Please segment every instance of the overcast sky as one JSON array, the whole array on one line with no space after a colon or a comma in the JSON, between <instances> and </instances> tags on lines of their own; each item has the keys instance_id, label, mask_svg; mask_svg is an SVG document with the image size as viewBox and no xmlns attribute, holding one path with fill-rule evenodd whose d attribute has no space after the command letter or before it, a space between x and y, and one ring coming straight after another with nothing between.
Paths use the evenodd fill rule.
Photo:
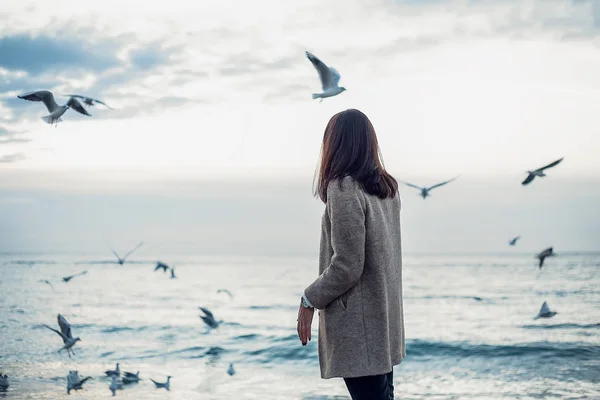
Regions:
<instances>
[{"instance_id":1,"label":"overcast sky","mask_svg":"<svg viewBox=\"0 0 600 400\"><path fill-rule=\"evenodd\" d=\"M313 247L322 205L310 197L310 185L325 125L332 114L347 108L359 108L370 117L378 133L386 165L397 178L426 186L459 174L461 179L433 192L432 199L420 200L413 189L403 188L406 242L411 250L493 250L510 235L529 232L531 251L547 244L572 249L598 249L600 219L600 133L598 113L600 101L600 0L384 1L185 1L153 2L133 0L90 2L63 0L57 3L20 0L4 4L0 17L0 250L47 247L51 231L64 242L91 243L97 236L118 232L116 221L129 221L120 239L133 242L146 231L158 241L157 231L165 227L197 236L205 218L223 214L236 221L238 241L259 212L278 209L266 219L295 232L297 223L313 221L296 237L281 240L300 252ZM48 113L42 104L17 99L18 94L37 89L52 89L60 103L68 100L58 94L80 93L101 99L116 109L90 108L91 118L68 111L57 128L44 124L40 118ZM319 103L311 99L311 93L321 91L316 72L305 56L307 49L338 70L347 92ZM300 210L286 222L287 207L274 205L272 195L255 206L244 197L280 189L276 182L293 181L294 188L280 195ZM526 172L561 157L566 160L528 188L519 186ZM206 194L208 178L223 197L193 202ZM242 191L228 191L232 179L251 185ZM161 193L171 193L164 202L151 198L158 185ZM464 225L486 220L485 232ZM265 246L273 239L266 234L253 236ZM216 246L234 246L209 234ZM203 206L214 211L208 217L196 208ZM73 235L73 223L88 221ZM110 210L114 217L89 217ZM269 190L256 186L270 179ZM200 219L191 224L190 212ZM178 217L168 217L175 206Z\"/></svg>"}]
</instances>

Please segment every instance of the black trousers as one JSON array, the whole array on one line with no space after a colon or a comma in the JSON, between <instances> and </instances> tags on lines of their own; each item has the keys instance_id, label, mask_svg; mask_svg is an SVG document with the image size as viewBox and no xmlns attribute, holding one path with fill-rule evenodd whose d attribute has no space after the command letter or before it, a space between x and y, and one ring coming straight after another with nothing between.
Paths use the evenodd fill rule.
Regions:
<instances>
[{"instance_id":1,"label":"black trousers","mask_svg":"<svg viewBox=\"0 0 600 400\"><path fill-rule=\"evenodd\" d=\"M344 378L345 383L351 396L352 400L394 400L393 371L392 371L387 374L352 378Z\"/></svg>"}]
</instances>

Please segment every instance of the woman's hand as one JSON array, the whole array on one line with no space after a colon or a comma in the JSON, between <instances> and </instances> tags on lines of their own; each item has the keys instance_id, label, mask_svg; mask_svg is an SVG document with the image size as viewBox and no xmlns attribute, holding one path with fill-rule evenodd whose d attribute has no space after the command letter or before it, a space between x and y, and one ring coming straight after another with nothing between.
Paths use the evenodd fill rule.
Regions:
<instances>
[{"instance_id":1,"label":"woman's hand","mask_svg":"<svg viewBox=\"0 0 600 400\"><path fill-rule=\"evenodd\" d=\"M297 328L299 339L304 347L311 339L311 326L313 318L314 312L314 308L304 308L301 303L299 308L298 317L297 321L298 321Z\"/></svg>"}]
</instances>

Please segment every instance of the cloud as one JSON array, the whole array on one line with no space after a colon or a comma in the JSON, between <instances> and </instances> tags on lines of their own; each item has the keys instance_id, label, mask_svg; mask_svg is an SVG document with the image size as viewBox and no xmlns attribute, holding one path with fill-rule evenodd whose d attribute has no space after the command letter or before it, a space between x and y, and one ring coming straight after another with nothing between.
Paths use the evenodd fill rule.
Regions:
<instances>
[{"instance_id":1,"label":"cloud","mask_svg":"<svg viewBox=\"0 0 600 400\"><path fill-rule=\"evenodd\" d=\"M0 53L2 57L0 61L0 66L10 70L24 71L33 75L45 72L50 72L80 68L85 70L98 72L119 64L115 54L115 48L109 44L89 46L85 41L62 38L55 38L43 36L33 37L22 35L0 37Z\"/></svg>"},{"instance_id":2,"label":"cloud","mask_svg":"<svg viewBox=\"0 0 600 400\"><path fill-rule=\"evenodd\" d=\"M12 163L24 160L27 158L23 153L14 153L16 154L12 154L1 156L0 157L0 163L4 163L9 164L7 163Z\"/></svg>"},{"instance_id":3,"label":"cloud","mask_svg":"<svg viewBox=\"0 0 600 400\"><path fill-rule=\"evenodd\" d=\"M16 137L24 132L23 131L15 129L10 128L6 126L0 125L0 144L19 143L26 143L30 141L30 139L19 137Z\"/></svg>"}]
</instances>

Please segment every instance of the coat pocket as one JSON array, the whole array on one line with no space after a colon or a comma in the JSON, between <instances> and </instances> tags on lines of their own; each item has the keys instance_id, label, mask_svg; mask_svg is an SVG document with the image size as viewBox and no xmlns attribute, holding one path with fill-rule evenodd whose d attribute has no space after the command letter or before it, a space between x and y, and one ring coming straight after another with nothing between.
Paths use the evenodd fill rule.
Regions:
<instances>
[{"instance_id":1,"label":"coat pocket","mask_svg":"<svg viewBox=\"0 0 600 400\"><path fill-rule=\"evenodd\" d=\"M338 299L339 303L340 303L340 307L344 310L348 309L347 308L348 300L348 292L344 292Z\"/></svg>"}]
</instances>

